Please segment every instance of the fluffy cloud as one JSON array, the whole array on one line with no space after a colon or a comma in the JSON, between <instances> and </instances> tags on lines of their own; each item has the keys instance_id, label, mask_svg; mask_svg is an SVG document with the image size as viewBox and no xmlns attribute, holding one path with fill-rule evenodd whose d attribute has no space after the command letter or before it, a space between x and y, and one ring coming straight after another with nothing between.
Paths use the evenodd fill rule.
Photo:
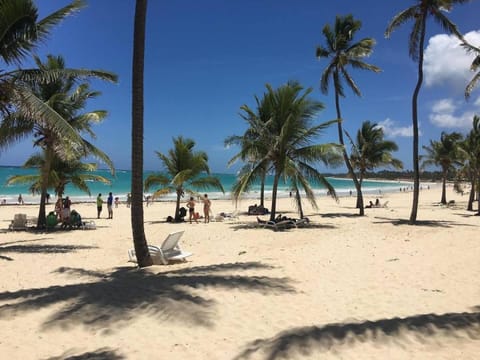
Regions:
<instances>
[{"instance_id":1,"label":"fluffy cloud","mask_svg":"<svg viewBox=\"0 0 480 360\"><path fill-rule=\"evenodd\" d=\"M385 135L391 137L412 137L413 135L413 127L412 125L404 127L397 126L395 121L392 120L388 118L387 119L378 123L378 127L382 128L384 132ZM421 131L419 131L419 135L421 135Z\"/></svg>"},{"instance_id":2,"label":"fluffy cloud","mask_svg":"<svg viewBox=\"0 0 480 360\"><path fill-rule=\"evenodd\" d=\"M424 54L424 70L426 86L443 85L452 87L455 92L463 93L467 84L471 79L473 75L470 69L475 54L468 54L460 44L460 42L454 35L448 35L443 34L437 35L430 38ZM465 39L470 43L477 46L480 45L480 30L470 32L465 35Z\"/></svg>"},{"instance_id":3,"label":"fluffy cloud","mask_svg":"<svg viewBox=\"0 0 480 360\"><path fill-rule=\"evenodd\" d=\"M429 117L430 122L437 127L451 129L460 129L467 130L471 128L473 116L480 111L480 97L471 104L466 104L464 100L456 101L449 99L442 99L433 103Z\"/></svg>"}]
</instances>

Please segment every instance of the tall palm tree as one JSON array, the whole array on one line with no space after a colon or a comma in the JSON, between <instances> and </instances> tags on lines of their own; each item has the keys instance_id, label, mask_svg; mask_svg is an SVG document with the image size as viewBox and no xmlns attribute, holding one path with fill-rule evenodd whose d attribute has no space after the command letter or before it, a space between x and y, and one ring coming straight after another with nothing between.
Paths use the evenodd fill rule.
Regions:
<instances>
[{"instance_id":1,"label":"tall palm tree","mask_svg":"<svg viewBox=\"0 0 480 360\"><path fill-rule=\"evenodd\" d=\"M74 0L68 5L58 10L42 19L38 19L38 9L32 0L11 0L11 1L0 1L0 14L2 14L2 20L0 23L0 57L5 65L19 64L28 55L41 43L47 38L51 29L66 17L78 11L86 5L85 1L81 0ZM2 98L0 98L0 113L6 113L14 105L19 106L22 99L21 93L25 96L24 91L15 81L20 75L28 77L35 77L42 80L56 75L52 74L41 74L35 71L31 72L16 71L8 72L2 70L0 73L0 89L2 93Z\"/></svg>"},{"instance_id":2,"label":"tall palm tree","mask_svg":"<svg viewBox=\"0 0 480 360\"><path fill-rule=\"evenodd\" d=\"M323 72L321 78L321 90L325 95L328 91L330 78L332 79L335 96L335 104L338 122L337 122L339 142L343 147L343 156L345 164L356 188L360 204L359 215L364 216L363 202L363 198L361 193L360 184L356 176L345 147L343 135L343 120L340 105L340 96L345 98L344 85L345 82L357 96L361 96L360 90L347 70L348 65L355 69L367 70L380 73L381 69L362 60L370 55L375 44L375 40L371 38L364 38L357 42L353 41L354 35L361 27L361 21L354 19L352 15L348 15L343 17L337 15L333 29L331 28L329 24L325 25L322 32L325 38L326 46L318 46L316 52L317 58L321 59L325 58L330 60L329 64Z\"/></svg>"},{"instance_id":3,"label":"tall palm tree","mask_svg":"<svg viewBox=\"0 0 480 360\"><path fill-rule=\"evenodd\" d=\"M53 189L56 196L62 196L65 191L65 187L69 184L78 189L90 195L89 182L100 182L108 185L112 182L106 177L91 173L99 168L96 163L84 163L79 160L70 161L66 162L61 159L56 157L52 163L52 169L49 174L47 189ZM42 188L42 178L40 174L30 174L28 175L14 175L8 178L6 183L7 185L16 184L29 184L31 194L41 194ZM45 160L42 154L34 154L23 164L22 168L43 168Z\"/></svg>"},{"instance_id":4,"label":"tall palm tree","mask_svg":"<svg viewBox=\"0 0 480 360\"><path fill-rule=\"evenodd\" d=\"M279 182L282 177L286 180L293 179L298 186L303 188L309 201L316 207L316 202L310 185L310 181L316 181L325 185L332 195L335 196L335 190L314 166L316 162L321 161L328 165L338 162L338 147L334 144L312 144L318 135L326 128L337 121L336 120L312 126L312 121L319 111L323 108L323 104L308 97L313 89L308 89L302 93L303 88L297 83L291 82L276 89L267 84L267 92L264 96L266 102L272 102L267 106L271 111L268 122L254 125L263 128L260 139L270 150L258 152L262 155L249 170L241 173L233 189L233 195L237 201L243 192L248 190L254 182L260 178L266 168L273 173L272 201L271 206L270 219L274 220L276 216L277 191Z\"/></svg>"},{"instance_id":5,"label":"tall palm tree","mask_svg":"<svg viewBox=\"0 0 480 360\"><path fill-rule=\"evenodd\" d=\"M476 56L472 62L470 69L472 72L478 71L475 75L474 75L472 79L467 85L465 91L465 98L468 100L470 97L471 93L480 81L480 70L479 72L480 66L480 49L478 46L474 46L466 42L462 44L467 51L467 52L471 52L476 54Z\"/></svg>"},{"instance_id":6,"label":"tall palm tree","mask_svg":"<svg viewBox=\"0 0 480 360\"><path fill-rule=\"evenodd\" d=\"M424 48L426 32L427 20L430 15L447 33L454 34L463 41L463 37L456 25L449 20L443 13L452 10L453 4L461 4L469 2L469 0L416 0L415 5L411 6L394 16L387 28L385 32L386 38L390 37L391 33L401 25L408 21L413 20L413 26L409 38L409 55L414 61L418 62L417 73L418 73L417 82L412 97L412 114L413 136L413 175L414 179L412 208L410 218L410 224L416 224L419 198L420 173L419 164L418 98L423 81Z\"/></svg>"},{"instance_id":7,"label":"tall palm tree","mask_svg":"<svg viewBox=\"0 0 480 360\"><path fill-rule=\"evenodd\" d=\"M41 183L42 187L37 227L42 228L46 225L46 213L45 206L48 183L53 161L57 157L66 162L71 161L77 161L80 157L91 155L99 158L113 170L113 165L109 157L83 137L83 133L96 137L91 128L93 122L101 122L107 114L105 110L100 110L84 113L80 112L86 107L87 101L98 96L100 92L90 91L87 83L83 83L77 86L78 79L76 71L71 72L65 71L65 63L63 58L49 55L46 62L42 63L38 57L34 58L39 70L47 72L56 72L63 75L45 82L38 82L36 78L22 82L22 87L36 99L36 109L43 108L48 110L35 114L20 106L5 116L0 126L0 146L5 147L10 144L33 135L35 139L34 146L40 147L43 152L44 161L41 168L42 179ZM116 75L107 72L97 71L104 78L116 82Z\"/></svg>"},{"instance_id":8,"label":"tall palm tree","mask_svg":"<svg viewBox=\"0 0 480 360\"><path fill-rule=\"evenodd\" d=\"M208 157L206 153L202 151L194 151L195 142L191 139L185 139L181 136L173 139L173 148L169 150L167 154L156 152L163 165L163 172L149 175L145 180L145 189L148 190L153 187L160 185L160 188L155 191L152 196L155 198L174 192L176 195L176 204L174 218L179 221L180 200L186 192L191 194L196 192L201 189L207 189L211 188L218 189L224 192L223 186L218 178L210 175L210 170L208 164Z\"/></svg>"},{"instance_id":9,"label":"tall palm tree","mask_svg":"<svg viewBox=\"0 0 480 360\"><path fill-rule=\"evenodd\" d=\"M403 164L400 160L393 157L392 152L397 151L398 147L395 142L386 140L384 138L384 134L383 129L376 124L369 121L364 121L356 136L356 142L352 144L351 160L352 166L358 170L359 174L358 179L361 187L367 171L371 171L378 167L387 166L391 166L397 169L403 169ZM357 201L357 206L360 206L359 201Z\"/></svg>"},{"instance_id":10,"label":"tall palm tree","mask_svg":"<svg viewBox=\"0 0 480 360\"><path fill-rule=\"evenodd\" d=\"M426 155L422 156L423 161L422 163L422 167L431 166L431 165L440 166L442 170L442 185L441 204L447 204L446 195L446 183L449 171L455 170L456 167L462 165L460 161L461 155L459 151L459 146L463 136L459 133L454 132L452 133L448 133L442 132L440 141L436 141L430 140L430 145L422 148L426 151Z\"/></svg>"},{"instance_id":11,"label":"tall palm tree","mask_svg":"<svg viewBox=\"0 0 480 360\"><path fill-rule=\"evenodd\" d=\"M245 132L242 136L235 135L228 137L225 141L226 146L236 145L240 146L240 151L229 160L228 165L230 166L239 160L246 163L240 173L248 172L255 166L256 162L264 157L269 150L268 142L263 137L268 137L268 130L265 134L266 129L265 124L271 119L272 109L269 108L272 103L265 94L261 100L255 95L256 110L251 109L247 104L240 107L240 116L246 122L248 126ZM265 183L267 172L268 164L264 164L264 167L260 169L259 177L260 183L260 207L264 209L265 187Z\"/></svg>"},{"instance_id":12,"label":"tall palm tree","mask_svg":"<svg viewBox=\"0 0 480 360\"><path fill-rule=\"evenodd\" d=\"M150 256L144 229L143 194L143 158L144 108L144 67L145 35L147 8L147 0L136 0L135 16L134 21L133 48L132 77L132 162L131 166L132 170L131 199L131 213L132 233L137 262L140 267L152 266L153 262Z\"/></svg>"},{"instance_id":13,"label":"tall palm tree","mask_svg":"<svg viewBox=\"0 0 480 360\"><path fill-rule=\"evenodd\" d=\"M460 142L460 150L465 161L462 172L467 177L470 182L471 188L468 201L467 210L473 211L473 203L476 195L479 202L478 214L480 215L480 148L480 116L475 115L473 119L473 124L472 128L466 137L464 141Z\"/></svg>"}]
</instances>

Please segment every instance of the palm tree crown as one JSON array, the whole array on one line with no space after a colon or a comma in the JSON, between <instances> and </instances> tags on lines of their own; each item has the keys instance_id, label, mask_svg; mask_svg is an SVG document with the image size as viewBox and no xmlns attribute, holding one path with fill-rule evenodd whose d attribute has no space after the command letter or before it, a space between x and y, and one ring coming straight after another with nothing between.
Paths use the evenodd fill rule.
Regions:
<instances>
[{"instance_id":1,"label":"palm tree crown","mask_svg":"<svg viewBox=\"0 0 480 360\"><path fill-rule=\"evenodd\" d=\"M210 170L208 164L208 157L206 153L202 151L194 151L195 142L191 139L185 139L181 136L173 139L174 148L168 151L168 154L156 152L164 167L164 172L150 175L145 180L145 189L148 190L154 186L161 185L153 194L153 198L175 192L177 197L175 213L174 219L178 219L181 198L185 192L194 193L201 189L215 188L224 191L223 187L218 178L210 175Z\"/></svg>"}]
</instances>

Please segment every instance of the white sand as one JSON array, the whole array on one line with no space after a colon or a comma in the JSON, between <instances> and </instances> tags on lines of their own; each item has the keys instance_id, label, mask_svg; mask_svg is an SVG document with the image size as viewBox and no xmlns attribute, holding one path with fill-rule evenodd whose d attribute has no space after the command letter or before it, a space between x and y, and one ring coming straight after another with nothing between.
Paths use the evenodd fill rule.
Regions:
<instances>
[{"instance_id":1,"label":"white sand","mask_svg":"<svg viewBox=\"0 0 480 360\"><path fill-rule=\"evenodd\" d=\"M342 198L338 204L329 198L319 198L320 210L305 209L306 214L312 221L311 227L276 232L258 227L254 216L241 215L238 221L191 224L171 224L163 222L173 211L174 203L155 203L145 209L145 230L149 244L160 244L169 232L179 229L186 230L181 242L184 249L195 254L185 263L139 269L127 261L127 250L133 247L130 223L130 210L124 204L114 210L114 219L96 219L96 204L73 204L85 219L96 221L97 229L39 233L6 231L15 213L37 214L37 206L0 206L3 231L0 235L0 353L4 359L210 359L478 359L480 347L480 256L479 217L465 210L467 198L456 194L449 187L447 197L457 203L451 207L439 207L440 187L421 192L417 226L408 225L412 193L385 194L381 200L390 202L388 208L366 209L366 217L358 217L354 198ZM212 208L215 213L235 210L231 201L213 201ZM280 199L279 212L296 217L291 199ZM250 202L243 201L239 208L245 211Z\"/></svg>"}]
</instances>

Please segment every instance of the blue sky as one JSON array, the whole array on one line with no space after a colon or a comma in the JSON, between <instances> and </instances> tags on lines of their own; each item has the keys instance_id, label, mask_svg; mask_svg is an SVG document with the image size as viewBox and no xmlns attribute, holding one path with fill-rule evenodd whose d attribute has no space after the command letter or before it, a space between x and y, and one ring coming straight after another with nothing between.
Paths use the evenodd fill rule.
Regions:
<instances>
[{"instance_id":1,"label":"blue sky","mask_svg":"<svg viewBox=\"0 0 480 360\"><path fill-rule=\"evenodd\" d=\"M145 123L144 146L145 169L159 170L161 164L154 151L166 152L172 145L172 138L181 135L195 140L197 149L207 152L211 169L216 172L234 172L237 167L227 168L226 163L239 149L227 149L222 145L226 136L244 133L245 125L239 114L240 105L254 106L254 95L262 95L266 82L276 87L290 80L297 80L306 88L313 87L312 97L324 103L325 108L315 121L322 122L335 118L333 91L324 96L319 89L319 79L327 62L315 59L316 46L324 43L322 29L325 24L334 22L335 16L351 14L364 23L356 38L373 37L377 42L372 55L367 61L382 68L381 74L354 70L350 72L362 91L362 97L358 98L348 90L341 102L345 128L353 136L363 121L368 120L382 125L388 138L396 141L401 149L394 155L404 161L406 169L412 169L411 96L416 80L416 65L408 56L408 35L411 23L394 32L390 39L384 39L385 28L393 16L415 2L377 0L324 2L316 0L287 1L283 0L202 0L186 0L170 1L150 0L148 10L145 68ZM41 57L50 54L63 56L68 67L110 70L119 76L119 84L109 84L93 81L92 88L102 91L102 96L90 103L89 109L108 109L109 117L95 128L97 138L95 143L111 157L117 169L129 169L131 160L131 71L134 0L89 0L87 8L68 18L53 30L49 39L37 51ZM473 75L468 70L472 57L465 54L455 39L443 34L437 24L429 22L425 63L425 80L419 101L420 145L428 145L430 139L438 139L442 131L468 131L474 113L480 113L480 90L475 90L468 104L463 97L464 87ZM473 44L480 45L480 24L476 15L480 13L479 0L456 8L448 15ZM4 165L21 165L33 151L30 139L1 154L0 162ZM66 0L37 0L41 17L70 2ZM323 134L318 142L335 142L339 138L333 126ZM341 168L324 171L345 171Z\"/></svg>"}]
</instances>

